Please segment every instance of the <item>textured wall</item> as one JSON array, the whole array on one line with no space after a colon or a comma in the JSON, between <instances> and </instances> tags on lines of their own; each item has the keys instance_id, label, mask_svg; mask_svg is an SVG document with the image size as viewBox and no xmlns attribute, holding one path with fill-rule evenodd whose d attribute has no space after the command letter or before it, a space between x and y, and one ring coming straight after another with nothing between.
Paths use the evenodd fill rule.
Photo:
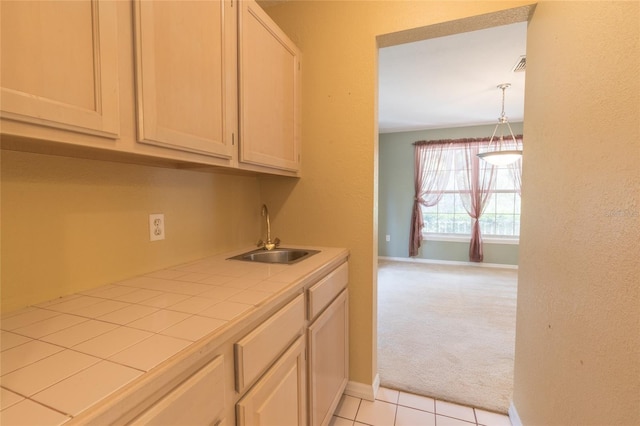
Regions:
<instances>
[{"instance_id":1,"label":"textured wall","mask_svg":"<svg viewBox=\"0 0 640 426\"><path fill-rule=\"evenodd\" d=\"M514 403L525 425L640 424L640 339L639 256L640 114L638 54L639 2L540 2L529 27L525 133L527 137L520 258ZM258 232L259 194L255 179L214 175L2 152L2 307L25 303L16 299L23 292L36 301L56 288L56 296L69 280L86 287L252 242ZM299 181L274 178L260 180L260 188L275 217L272 228L285 241L342 246L351 248L351 380L370 384L375 374L377 211L377 131L375 123L376 49L374 36L507 8L524 2L355 2L308 1L285 4L269 10L303 50L304 90L303 105L304 177ZM167 217L167 241L154 246L147 241L147 214L162 209ZM52 225L40 220L46 211Z\"/></svg>"},{"instance_id":2,"label":"textured wall","mask_svg":"<svg viewBox=\"0 0 640 426\"><path fill-rule=\"evenodd\" d=\"M640 87L639 2L539 2L528 29L525 122L526 145L524 149L523 192L515 365L515 405L525 425L640 425Z\"/></svg>"},{"instance_id":3,"label":"textured wall","mask_svg":"<svg viewBox=\"0 0 640 426\"><path fill-rule=\"evenodd\" d=\"M528 59L524 132L526 136L519 279L519 301L514 401L524 425L640 424L640 332L638 202L640 160L638 50L638 2L541 2L529 24L527 53ZM304 51L303 131L305 175L298 185L274 182L263 185L265 196L273 198L281 212L277 224L289 239L316 239L328 244L349 247L352 251L351 288L351 380L370 384L376 369L376 308L375 255L377 251L376 113L376 63L374 36L515 6L496 2L353 2L310 1L286 3L269 11Z\"/></svg>"},{"instance_id":4,"label":"textured wall","mask_svg":"<svg viewBox=\"0 0 640 426\"><path fill-rule=\"evenodd\" d=\"M496 125L487 126L475 126L380 134L379 139L379 190L378 213L378 244L380 256L408 257L410 223L414 194L414 151L413 142L423 140L451 139L477 137L491 137ZM448 242L428 240L423 242L418 258L457 261L469 261L469 242ZM484 242L484 263L518 265L518 246L514 244L492 244ZM510 123L515 134L522 134L522 123ZM391 242L384 241L387 234L391 236Z\"/></svg>"},{"instance_id":5,"label":"textured wall","mask_svg":"<svg viewBox=\"0 0 640 426\"><path fill-rule=\"evenodd\" d=\"M302 138L303 142L303 177L297 184L277 179L262 181L263 198L278 212L273 224L285 241L306 242L346 247L351 250L350 283L350 373L352 381L371 384L377 372L376 309L377 297L376 280L378 243L377 226L377 172L378 138L376 121L377 53L376 36L514 7L532 2L343 1L291 1L266 10L302 50L303 90Z\"/></svg>"},{"instance_id":6,"label":"textured wall","mask_svg":"<svg viewBox=\"0 0 640 426\"><path fill-rule=\"evenodd\" d=\"M2 151L1 163L2 183L2 234L1 295L3 312L96 286L252 243L260 236L260 198L257 178L213 174L7 151ZM166 240L149 242L148 217L149 213L165 213Z\"/></svg>"}]
</instances>

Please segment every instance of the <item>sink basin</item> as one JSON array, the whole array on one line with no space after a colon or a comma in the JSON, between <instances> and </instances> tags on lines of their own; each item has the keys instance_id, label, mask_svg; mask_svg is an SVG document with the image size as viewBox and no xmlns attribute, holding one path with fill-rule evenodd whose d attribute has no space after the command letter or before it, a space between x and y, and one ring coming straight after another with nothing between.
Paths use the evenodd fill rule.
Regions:
<instances>
[{"instance_id":1,"label":"sink basin","mask_svg":"<svg viewBox=\"0 0 640 426\"><path fill-rule=\"evenodd\" d=\"M316 250L284 248L276 248L272 250L259 249L228 258L228 260L238 260L252 262L283 264L291 264L296 263L320 252Z\"/></svg>"}]
</instances>

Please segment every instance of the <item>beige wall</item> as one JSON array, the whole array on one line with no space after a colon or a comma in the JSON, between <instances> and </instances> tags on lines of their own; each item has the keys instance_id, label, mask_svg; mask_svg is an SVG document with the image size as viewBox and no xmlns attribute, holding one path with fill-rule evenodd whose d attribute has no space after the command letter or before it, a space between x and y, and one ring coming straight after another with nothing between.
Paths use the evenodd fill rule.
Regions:
<instances>
[{"instance_id":1,"label":"beige wall","mask_svg":"<svg viewBox=\"0 0 640 426\"><path fill-rule=\"evenodd\" d=\"M370 384L376 372L376 159L377 155L376 100L376 36L512 7L528 2L339 1L295 1L269 10L303 50L303 151L304 177L300 181L276 178L257 179L8 152L2 151L2 310L254 242L258 232L260 197L271 206L274 231L285 243L308 243L351 248L351 380ZM638 1L615 5L610 2L541 2L530 24L527 79L525 134L528 140L525 157L514 402L525 425L578 424L640 424L640 341L638 200L640 151L638 81ZM166 213L167 241L148 243L147 219L151 212ZM606 147L621 148L616 154L605 151Z\"/></svg>"},{"instance_id":2,"label":"beige wall","mask_svg":"<svg viewBox=\"0 0 640 426\"><path fill-rule=\"evenodd\" d=\"M2 312L7 312L24 306L176 264L253 243L260 235L260 198L257 178L214 174L8 151L2 151L1 164L2 194L1 202L2 232L1 292ZM149 213L165 213L166 240L149 242L148 217Z\"/></svg>"},{"instance_id":3,"label":"beige wall","mask_svg":"<svg viewBox=\"0 0 640 426\"><path fill-rule=\"evenodd\" d=\"M377 128L376 119L377 51L376 36L398 31L514 7L531 2L477 2L363 1L293 1L266 10L302 49L303 85L303 177L296 186L281 180L270 180L263 183L263 196L279 213L274 222L283 232L286 239L298 241L310 240L322 244L347 247L351 250L350 267L350 377L352 381L371 385L377 372L376 312L377 294L376 286L377 228Z\"/></svg>"},{"instance_id":4,"label":"beige wall","mask_svg":"<svg viewBox=\"0 0 640 426\"><path fill-rule=\"evenodd\" d=\"M526 425L640 425L640 48L639 41L640 11L638 2L544 2L539 4L528 29L525 122L524 133L527 139L525 150L519 280L514 402Z\"/></svg>"},{"instance_id":5,"label":"beige wall","mask_svg":"<svg viewBox=\"0 0 640 426\"><path fill-rule=\"evenodd\" d=\"M525 425L580 424L640 424L640 336L638 233L640 151L638 81L638 2L540 2L531 22L528 51L525 135L528 141L525 156L515 387L515 404ZM267 10L303 50L304 87L303 102L304 177L297 186L278 181L263 183L263 196L277 206L276 226L285 227L284 237L351 248L351 380L370 384L376 372L376 178L377 135L376 122L376 36L515 6L522 3L402 1L308 1L285 3ZM615 153L607 152L608 147L621 149Z\"/></svg>"}]
</instances>

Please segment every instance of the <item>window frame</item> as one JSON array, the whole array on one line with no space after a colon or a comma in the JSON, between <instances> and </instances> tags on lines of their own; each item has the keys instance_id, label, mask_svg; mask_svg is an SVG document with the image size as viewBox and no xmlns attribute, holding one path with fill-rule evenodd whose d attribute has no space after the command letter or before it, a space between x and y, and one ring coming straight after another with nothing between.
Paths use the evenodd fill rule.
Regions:
<instances>
[{"instance_id":1,"label":"window frame","mask_svg":"<svg viewBox=\"0 0 640 426\"><path fill-rule=\"evenodd\" d=\"M421 240L456 242L470 242L471 238L471 232L466 234L462 233L448 233L430 232L426 231L426 223L422 230ZM519 244L519 229L517 229L518 235L511 235L489 234L482 233L482 239L484 243L505 244ZM492 197L497 194L512 194L515 196L521 196L514 185L513 189L495 189L491 190L492 196L491 203L496 199ZM458 189L447 189L442 194L458 194L465 192ZM457 171L453 164L452 174L450 178L454 187L458 187L455 181L455 174ZM514 203L514 212L509 214L515 216L521 216L521 208L516 208ZM423 219L425 219L424 206L420 205L420 209ZM510 173L508 166L501 166L500 169ZM469 222L471 225L472 218L468 215ZM455 150L456 146L449 149ZM454 200L454 206L458 201ZM468 214L464 209L464 214ZM496 179L499 177L496 174ZM452 214L450 213L442 213L445 214Z\"/></svg>"}]
</instances>

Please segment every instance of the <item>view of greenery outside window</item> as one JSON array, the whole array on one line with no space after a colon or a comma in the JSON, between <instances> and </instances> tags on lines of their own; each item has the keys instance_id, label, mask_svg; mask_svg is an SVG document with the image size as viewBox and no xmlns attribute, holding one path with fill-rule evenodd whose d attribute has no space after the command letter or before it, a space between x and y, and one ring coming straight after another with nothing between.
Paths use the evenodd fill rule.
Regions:
<instances>
[{"instance_id":1,"label":"view of greenery outside window","mask_svg":"<svg viewBox=\"0 0 640 426\"><path fill-rule=\"evenodd\" d=\"M515 239L519 238L520 218L520 207L521 201L513 180L511 172L507 166L496 166L494 180L495 184L483 214L480 219L481 232L483 237L511 238ZM470 236L472 220L464 208L460 196L461 192L456 182L456 170L452 170L448 185L439 203L431 207L422 207L424 222L423 234L431 234L455 236Z\"/></svg>"}]
</instances>

